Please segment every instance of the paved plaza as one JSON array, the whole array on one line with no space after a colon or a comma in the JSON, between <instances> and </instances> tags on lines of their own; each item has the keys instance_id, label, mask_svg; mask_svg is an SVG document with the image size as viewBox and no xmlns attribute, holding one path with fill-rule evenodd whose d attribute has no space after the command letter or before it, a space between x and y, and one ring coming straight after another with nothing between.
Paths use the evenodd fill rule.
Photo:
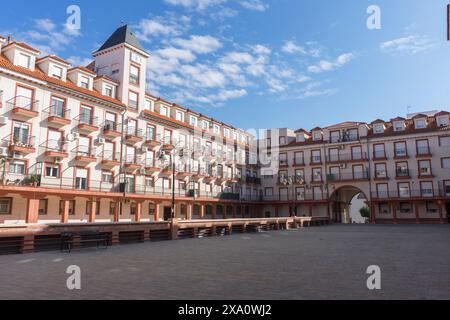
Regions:
<instances>
[{"instance_id":1,"label":"paved plaza","mask_svg":"<svg viewBox=\"0 0 450 320\"><path fill-rule=\"evenodd\" d=\"M114 247L107 250L87 250L66 254L56 252L8 256L0 256L0 299L7 299L240 299L445 299L450 299L450 225L392 226L335 226L253 234L237 234L227 237L149 243ZM66 268L71 265L78 265L82 272L82 290L69 291L66 286ZM366 284L367 277L366 270L369 265L379 265L382 273L382 289L378 291L368 291Z\"/></svg>"}]
</instances>

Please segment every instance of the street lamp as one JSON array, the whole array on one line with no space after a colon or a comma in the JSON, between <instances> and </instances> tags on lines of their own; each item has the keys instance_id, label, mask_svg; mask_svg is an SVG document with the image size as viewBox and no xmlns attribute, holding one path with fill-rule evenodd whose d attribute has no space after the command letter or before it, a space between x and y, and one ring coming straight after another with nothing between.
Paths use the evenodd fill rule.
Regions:
<instances>
[{"instance_id":1,"label":"street lamp","mask_svg":"<svg viewBox=\"0 0 450 320\"><path fill-rule=\"evenodd\" d=\"M167 158L166 156L169 155L171 156L172 174L172 197L171 216L171 220L175 219L175 191L176 169L176 164L175 159L177 155L181 158L185 157L184 156L184 149L181 149L177 150L177 147L179 147L179 144L176 145L172 147L174 148L170 150L168 149L162 149L161 155L159 157L160 162L164 165Z\"/></svg>"}]
</instances>

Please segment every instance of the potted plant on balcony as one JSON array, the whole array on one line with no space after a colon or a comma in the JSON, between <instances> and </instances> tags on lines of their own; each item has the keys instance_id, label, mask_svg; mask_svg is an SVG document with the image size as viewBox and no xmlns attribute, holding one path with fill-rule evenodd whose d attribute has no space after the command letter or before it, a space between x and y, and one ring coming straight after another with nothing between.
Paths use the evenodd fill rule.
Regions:
<instances>
[{"instance_id":1,"label":"potted plant on balcony","mask_svg":"<svg viewBox=\"0 0 450 320\"><path fill-rule=\"evenodd\" d=\"M30 183L33 187L38 187L40 185L41 177L40 175L34 174L32 175L31 175L29 179Z\"/></svg>"}]
</instances>

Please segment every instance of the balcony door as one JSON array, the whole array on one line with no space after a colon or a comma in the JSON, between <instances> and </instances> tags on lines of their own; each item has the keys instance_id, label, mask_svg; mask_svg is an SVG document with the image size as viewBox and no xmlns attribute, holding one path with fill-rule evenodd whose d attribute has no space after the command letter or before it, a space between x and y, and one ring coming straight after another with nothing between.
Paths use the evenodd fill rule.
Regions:
<instances>
[{"instance_id":1,"label":"balcony door","mask_svg":"<svg viewBox=\"0 0 450 320\"><path fill-rule=\"evenodd\" d=\"M116 118L116 114L108 112L106 112L105 117L105 130L110 130L117 131Z\"/></svg>"},{"instance_id":2,"label":"balcony door","mask_svg":"<svg viewBox=\"0 0 450 320\"><path fill-rule=\"evenodd\" d=\"M50 150L57 151L61 151L62 149L62 142L63 136L61 132L54 130L50 130L48 131L48 135L47 148Z\"/></svg>"},{"instance_id":3,"label":"balcony door","mask_svg":"<svg viewBox=\"0 0 450 320\"><path fill-rule=\"evenodd\" d=\"M114 156L114 144L111 142L106 142L103 147L103 160L107 160L111 161L116 160Z\"/></svg>"},{"instance_id":4,"label":"balcony door","mask_svg":"<svg viewBox=\"0 0 450 320\"><path fill-rule=\"evenodd\" d=\"M92 125L93 123L93 108L91 107L85 106L81 106L80 111L80 122L84 124L87 124Z\"/></svg>"},{"instance_id":5,"label":"balcony door","mask_svg":"<svg viewBox=\"0 0 450 320\"><path fill-rule=\"evenodd\" d=\"M19 86L18 86L16 90L15 107L17 107L25 109L32 110L32 105L34 93L35 92L31 89Z\"/></svg>"},{"instance_id":6,"label":"balcony door","mask_svg":"<svg viewBox=\"0 0 450 320\"><path fill-rule=\"evenodd\" d=\"M14 122L13 135L13 142L14 144L27 145L29 141L30 131L30 125L25 123L18 122Z\"/></svg>"},{"instance_id":7,"label":"balcony door","mask_svg":"<svg viewBox=\"0 0 450 320\"><path fill-rule=\"evenodd\" d=\"M75 189L80 190L87 190L88 188L88 170L86 169L76 168L75 177Z\"/></svg>"},{"instance_id":8,"label":"balcony door","mask_svg":"<svg viewBox=\"0 0 450 320\"><path fill-rule=\"evenodd\" d=\"M50 114L61 118L65 118L65 100L59 98L53 97L52 97L51 101L51 105Z\"/></svg>"},{"instance_id":9,"label":"balcony door","mask_svg":"<svg viewBox=\"0 0 450 320\"><path fill-rule=\"evenodd\" d=\"M90 138L86 137L80 137L78 140L78 144L77 155L82 156L90 156L90 146L91 142Z\"/></svg>"}]
</instances>

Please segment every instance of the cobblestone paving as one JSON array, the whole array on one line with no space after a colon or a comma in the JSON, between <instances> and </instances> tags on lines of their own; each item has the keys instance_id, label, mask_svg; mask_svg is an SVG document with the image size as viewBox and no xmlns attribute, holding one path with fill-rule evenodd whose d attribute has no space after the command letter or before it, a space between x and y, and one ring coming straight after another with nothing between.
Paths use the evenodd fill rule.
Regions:
<instances>
[{"instance_id":1,"label":"cobblestone paving","mask_svg":"<svg viewBox=\"0 0 450 320\"><path fill-rule=\"evenodd\" d=\"M121 246L103 250L87 250L66 254L56 252L25 255L0 256L0 299L236 299L450 299L450 225L437 226L331 226L299 230L251 234L236 234L230 237L186 240ZM382 291L369 291L366 286L366 270L369 265L379 265L382 271ZM82 289L78 291L69 291L66 286L67 275L66 270L69 265L79 265L82 271Z\"/></svg>"}]
</instances>

